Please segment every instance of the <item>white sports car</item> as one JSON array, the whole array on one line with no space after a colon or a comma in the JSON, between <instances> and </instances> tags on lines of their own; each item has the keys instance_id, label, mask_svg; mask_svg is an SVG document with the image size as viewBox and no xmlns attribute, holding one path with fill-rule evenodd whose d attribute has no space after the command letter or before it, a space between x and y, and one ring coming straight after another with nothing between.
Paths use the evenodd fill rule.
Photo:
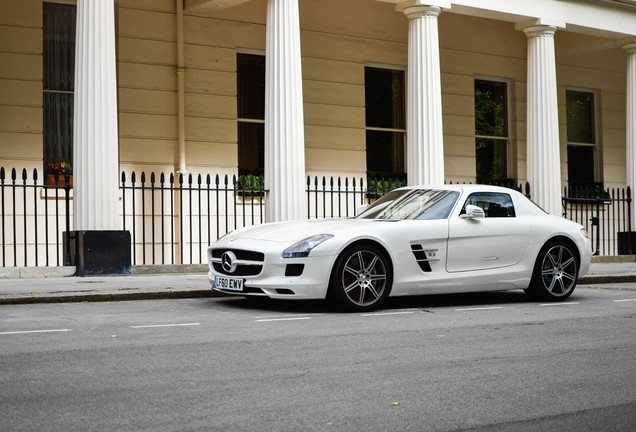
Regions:
<instances>
[{"instance_id":1,"label":"white sports car","mask_svg":"<svg viewBox=\"0 0 636 432\"><path fill-rule=\"evenodd\" d=\"M330 299L343 309L354 311L367 311L379 307L388 296L524 289L531 297L547 301L563 300L572 294L578 277L587 273L591 260L591 245L586 230L579 224L548 214L520 193L506 188L478 185L453 185L437 187L420 186L396 189L372 204L355 218L293 221L274 223L236 230L220 239L208 248L209 278L213 289L226 293L282 299Z\"/></svg>"}]
</instances>

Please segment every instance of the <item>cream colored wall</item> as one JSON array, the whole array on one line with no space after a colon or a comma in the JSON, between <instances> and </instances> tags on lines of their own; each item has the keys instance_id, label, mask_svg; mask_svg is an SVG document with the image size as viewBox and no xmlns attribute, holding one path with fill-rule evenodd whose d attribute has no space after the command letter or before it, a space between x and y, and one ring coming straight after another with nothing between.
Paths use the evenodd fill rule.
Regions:
<instances>
[{"instance_id":1,"label":"cream colored wall","mask_svg":"<svg viewBox=\"0 0 636 432\"><path fill-rule=\"evenodd\" d=\"M474 182L476 173L475 159L474 81L476 76L507 80L509 90L509 131L513 164L511 177L519 177L521 161L525 161L525 88L526 66L526 39L523 33L515 30L513 23L464 16L445 12L439 18L440 51L445 159L445 176L447 181ZM519 145L524 145L524 153L519 152ZM519 83L523 83L523 91L519 93ZM523 103L522 116L518 114ZM520 135L522 129L524 134Z\"/></svg>"},{"instance_id":2,"label":"cream colored wall","mask_svg":"<svg viewBox=\"0 0 636 432\"><path fill-rule=\"evenodd\" d=\"M120 0L116 13L117 37L117 54L120 166L124 171L173 172L176 161L177 129L176 35L175 2L171 0Z\"/></svg>"},{"instance_id":3,"label":"cream colored wall","mask_svg":"<svg viewBox=\"0 0 636 432\"><path fill-rule=\"evenodd\" d=\"M364 64L385 64L406 68L408 20L390 4L373 0L300 0L300 11L305 127L306 168L309 175L335 175L364 176L366 170L364 100ZM178 165L177 135L176 16L174 0L119 0L116 11L119 101L120 162L123 170L174 172ZM253 0L236 7L212 13L195 9L184 11L185 59L186 162L189 172L236 173L237 161L236 98L236 50L265 50L266 0ZM445 11L439 19L446 180L453 181L474 181L474 76L487 76L508 79L513 176L526 181L526 36L511 23L465 16ZM3 3L0 18L0 165L42 168L42 0ZM569 86L596 90L599 115L599 172L608 187L621 186L625 180L625 56L620 48L612 48L605 39L559 30L556 35L557 65L563 181L567 177L566 153L565 91Z\"/></svg>"},{"instance_id":4,"label":"cream colored wall","mask_svg":"<svg viewBox=\"0 0 636 432\"><path fill-rule=\"evenodd\" d=\"M565 95L568 88L595 92L596 127L598 156L598 180L603 181L606 188L624 187L626 180L626 98L626 55L620 47L611 47L614 41L571 33L563 31L557 34L557 75L558 83L561 152L562 156L562 179L567 180L567 126L565 104Z\"/></svg>"},{"instance_id":5,"label":"cream colored wall","mask_svg":"<svg viewBox=\"0 0 636 432\"><path fill-rule=\"evenodd\" d=\"M18 2L2 2L0 17L0 166L7 168L12 167L25 168L29 169L29 179L34 168L41 170L43 154L42 133L43 129L42 118L42 13L41 0L26 0Z\"/></svg>"}]
</instances>

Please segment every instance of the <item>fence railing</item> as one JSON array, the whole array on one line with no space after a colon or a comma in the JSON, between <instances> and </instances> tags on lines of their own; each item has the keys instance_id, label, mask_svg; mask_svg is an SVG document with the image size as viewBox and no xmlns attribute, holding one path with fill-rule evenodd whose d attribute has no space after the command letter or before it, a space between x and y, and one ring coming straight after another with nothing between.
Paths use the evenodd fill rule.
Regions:
<instances>
[{"instance_id":1,"label":"fence railing","mask_svg":"<svg viewBox=\"0 0 636 432\"><path fill-rule=\"evenodd\" d=\"M205 263L207 246L228 232L238 228L261 224L265 221L265 198L268 191L263 188L263 178L253 176L148 174L131 172L121 174L119 214L122 218L123 228L131 232L133 265ZM0 168L0 228L1 244L0 255L2 266L53 266L70 265L71 260L64 246L64 233L72 230L72 176L59 176L40 181L36 169L29 176L26 169L18 173L14 168L7 177L4 168ZM630 216L631 191L625 190L601 191L593 198L578 191L566 191L563 198L564 216L585 225L592 237L596 252L602 254L618 254L616 232L631 231ZM389 191L404 184L398 181L378 179L323 177L307 177L306 187L307 215L308 219L355 216L361 205L371 203ZM528 183L512 187L530 196Z\"/></svg>"},{"instance_id":2,"label":"fence railing","mask_svg":"<svg viewBox=\"0 0 636 432\"><path fill-rule=\"evenodd\" d=\"M616 255L624 252L619 250L618 232L631 232L631 188L621 189L581 188L573 187L569 189L565 187L562 200L563 204L563 217L574 221L584 226L590 235L594 255Z\"/></svg>"},{"instance_id":3,"label":"fence railing","mask_svg":"<svg viewBox=\"0 0 636 432\"><path fill-rule=\"evenodd\" d=\"M39 183L37 170L34 170L30 179L25 168L18 176L16 169L12 169L9 177L2 166L0 170L0 213L1 259L2 267L11 266L53 266L70 265L70 256L64 256L62 248L64 232L69 232L72 226L72 216L70 208L72 193L70 176L55 175Z\"/></svg>"},{"instance_id":4,"label":"fence railing","mask_svg":"<svg viewBox=\"0 0 636 432\"><path fill-rule=\"evenodd\" d=\"M121 177L123 228L130 231L133 247L132 264L182 264L205 263L207 245L234 229L263 223L265 216L265 195L268 191L262 188L263 182L262 178L229 176L194 175L180 176L160 174L158 180L154 172L148 177L143 171L139 177L133 172L128 179L124 172Z\"/></svg>"}]
</instances>

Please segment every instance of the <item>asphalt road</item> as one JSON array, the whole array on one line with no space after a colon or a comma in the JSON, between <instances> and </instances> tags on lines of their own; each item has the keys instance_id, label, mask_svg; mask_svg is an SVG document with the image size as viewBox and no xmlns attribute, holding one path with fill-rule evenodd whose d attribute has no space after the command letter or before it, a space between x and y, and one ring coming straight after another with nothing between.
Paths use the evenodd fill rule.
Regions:
<instances>
[{"instance_id":1,"label":"asphalt road","mask_svg":"<svg viewBox=\"0 0 636 432\"><path fill-rule=\"evenodd\" d=\"M636 290L578 288L567 303L545 304L530 302L522 292L420 297L392 300L384 310L368 314L337 314L320 302L258 302L232 298L0 306L0 431L118 431L229 430L234 431L343 430L486 431L631 431L636 429ZM635 288L633 284L613 288Z\"/></svg>"}]
</instances>

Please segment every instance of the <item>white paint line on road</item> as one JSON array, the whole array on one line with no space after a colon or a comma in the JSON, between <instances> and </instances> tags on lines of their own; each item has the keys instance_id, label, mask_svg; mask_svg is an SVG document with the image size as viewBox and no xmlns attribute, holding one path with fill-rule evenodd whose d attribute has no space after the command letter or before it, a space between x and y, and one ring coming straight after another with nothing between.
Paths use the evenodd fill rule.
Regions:
<instances>
[{"instance_id":1,"label":"white paint line on road","mask_svg":"<svg viewBox=\"0 0 636 432\"><path fill-rule=\"evenodd\" d=\"M255 320L258 322L267 322L284 321L305 320L309 320L313 318L309 316L304 316L306 317L299 317L283 318L279 318L261 319Z\"/></svg>"},{"instance_id":2,"label":"white paint line on road","mask_svg":"<svg viewBox=\"0 0 636 432\"><path fill-rule=\"evenodd\" d=\"M294 317L298 317L315 316L319 314L278 314L276 315L256 316L255 319L270 319L274 318L274 319L291 317L296 318Z\"/></svg>"},{"instance_id":3,"label":"white paint line on road","mask_svg":"<svg viewBox=\"0 0 636 432\"><path fill-rule=\"evenodd\" d=\"M41 333L63 332L68 332L73 331L70 329L53 329L49 330L40 330L20 331L0 332L0 335L9 335L20 334Z\"/></svg>"},{"instance_id":4,"label":"white paint line on road","mask_svg":"<svg viewBox=\"0 0 636 432\"><path fill-rule=\"evenodd\" d=\"M190 326L197 326L201 324L199 323L183 323L181 324L164 324L150 325L146 325L130 326L130 327L135 329L148 328L171 327Z\"/></svg>"},{"instance_id":5,"label":"white paint line on road","mask_svg":"<svg viewBox=\"0 0 636 432\"><path fill-rule=\"evenodd\" d=\"M576 302L566 302L562 303L552 303L542 304L538 305L541 307L556 306L564 306L577 305L580 303Z\"/></svg>"},{"instance_id":6,"label":"white paint line on road","mask_svg":"<svg viewBox=\"0 0 636 432\"><path fill-rule=\"evenodd\" d=\"M476 307L472 308L462 308L454 309L457 311L474 311L489 310L502 309L502 307Z\"/></svg>"},{"instance_id":7,"label":"white paint line on road","mask_svg":"<svg viewBox=\"0 0 636 432\"><path fill-rule=\"evenodd\" d=\"M636 301L636 299L622 299L618 300L613 300L613 302L632 302Z\"/></svg>"},{"instance_id":8,"label":"white paint line on road","mask_svg":"<svg viewBox=\"0 0 636 432\"><path fill-rule=\"evenodd\" d=\"M393 312L377 313L365 314L361 314L362 317L384 316L393 315L397 315L412 314L415 312L411 311L405 311L401 312Z\"/></svg>"}]
</instances>

